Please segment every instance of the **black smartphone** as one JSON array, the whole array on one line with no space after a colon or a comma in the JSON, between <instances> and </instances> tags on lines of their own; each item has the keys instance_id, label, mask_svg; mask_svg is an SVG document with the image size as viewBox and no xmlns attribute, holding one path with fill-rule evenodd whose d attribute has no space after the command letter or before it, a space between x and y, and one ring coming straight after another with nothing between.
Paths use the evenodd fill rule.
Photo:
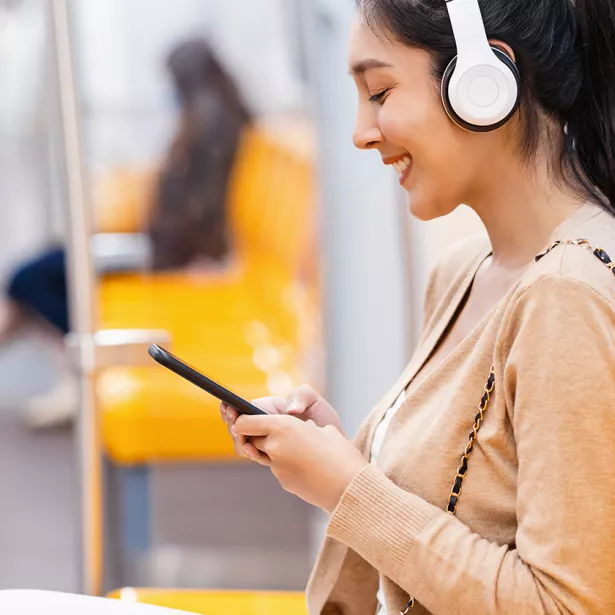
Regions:
<instances>
[{"instance_id":1,"label":"black smartphone","mask_svg":"<svg viewBox=\"0 0 615 615\"><path fill-rule=\"evenodd\" d=\"M177 374L243 414L254 415L266 415L267 413L244 399L238 396L224 387L210 379L182 361L180 359L156 344L152 344L148 351L150 356L156 361L163 366Z\"/></svg>"}]
</instances>

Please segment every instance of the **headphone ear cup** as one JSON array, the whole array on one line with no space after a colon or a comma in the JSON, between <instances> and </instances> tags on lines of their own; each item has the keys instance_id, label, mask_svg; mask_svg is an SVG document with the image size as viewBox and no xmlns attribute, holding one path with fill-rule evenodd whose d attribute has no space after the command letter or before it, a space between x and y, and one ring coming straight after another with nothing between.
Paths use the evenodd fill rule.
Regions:
<instances>
[{"instance_id":1,"label":"headphone ear cup","mask_svg":"<svg viewBox=\"0 0 615 615\"><path fill-rule=\"evenodd\" d=\"M457 65L457 55L450 62L446 68L443 75L441 85L441 96L443 105L447 114L452 121L459 126L467 130L474 131L473 125L470 124L461 118L453 108L451 104L449 92L450 90L450 81Z\"/></svg>"},{"instance_id":2,"label":"headphone ear cup","mask_svg":"<svg viewBox=\"0 0 615 615\"><path fill-rule=\"evenodd\" d=\"M489 132L498 129L507 123L515 113L518 107L520 99L520 74L517 66L513 60L504 52L500 49L492 46L491 49L498 59L509 68L516 82L516 100L514 106L507 116L500 121L494 124L483 126L470 123L458 114L453 107L450 100L450 81L457 65L457 55L453 58L446 68L442 77L441 90L442 103L448 115L458 126L472 132Z\"/></svg>"}]
</instances>

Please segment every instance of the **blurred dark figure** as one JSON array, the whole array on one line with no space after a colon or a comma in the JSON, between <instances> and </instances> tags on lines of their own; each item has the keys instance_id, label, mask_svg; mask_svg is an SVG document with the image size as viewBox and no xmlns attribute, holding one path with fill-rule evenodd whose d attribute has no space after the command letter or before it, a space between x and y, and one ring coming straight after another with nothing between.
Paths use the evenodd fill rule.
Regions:
<instances>
[{"instance_id":1,"label":"blurred dark figure","mask_svg":"<svg viewBox=\"0 0 615 615\"><path fill-rule=\"evenodd\" d=\"M183 43L173 50L168 59L167 65L177 91L182 111L179 130L162 171L149 230L154 250L153 269L167 269L185 267L196 259L219 261L227 255L229 244L226 221L227 190L234 159L243 129L250 120L250 115L233 80L225 70L207 43L201 40L193 40Z\"/></svg>"},{"instance_id":2,"label":"blurred dark figure","mask_svg":"<svg viewBox=\"0 0 615 615\"><path fill-rule=\"evenodd\" d=\"M227 188L242 132L252 118L234 81L221 64L207 42L197 39L184 42L173 49L166 62L181 108L179 128L161 168L147 230L152 243L152 266L154 270L187 269L203 272L220 269L229 253L229 240L226 219ZM79 400L76 379L66 365L63 338L69 330L68 297L64 249L53 248L20 267L13 275L7 287L7 299L0 306L0 344L28 331L43 332L56 353L65 373L56 387L45 395L29 400L26 409L26 421L33 427L53 426L70 421L77 411Z\"/></svg>"}]
</instances>

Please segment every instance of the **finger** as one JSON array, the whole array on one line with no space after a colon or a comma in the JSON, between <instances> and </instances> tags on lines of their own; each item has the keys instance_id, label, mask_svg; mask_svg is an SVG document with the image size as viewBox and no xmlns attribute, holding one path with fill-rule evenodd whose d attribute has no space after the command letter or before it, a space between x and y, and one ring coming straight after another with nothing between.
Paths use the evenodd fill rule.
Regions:
<instances>
[{"instance_id":1,"label":"finger","mask_svg":"<svg viewBox=\"0 0 615 615\"><path fill-rule=\"evenodd\" d=\"M228 420L228 425L233 425L236 421L240 414L237 410L229 406L227 409L226 416Z\"/></svg>"},{"instance_id":2,"label":"finger","mask_svg":"<svg viewBox=\"0 0 615 615\"><path fill-rule=\"evenodd\" d=\"M244 456L255 462L265 466L271 466L271 459L264 453L260 451L251 443L246 443L243 448Z\"/></svg>"},{"instance_id":3,"label":"finger","mask_svg":"<svg viewBox=\"0 0 615 615\"><path fill-rule=\"evenodd\" d=\"M273 431L279 428L281 424L293 419L290 417L282 415L258 416L240 415L232 428L234 435L257 436L267 436Z\"/></svg>"},{"instance_id":4,"label":"finger","mask_svg":"<svg viewBox=\"0 0 615 615\"><path fill-rule=\"evenodd\" d=\"M232 436L235 451L238 456L244 458L248 457L245 450L245 446L248 444L247 439L243 436Z\"/></svg>"},{"instance_id":5,"label":"finger","mask_svg":"<svg viewBox=\"0 0 615 615\"><path fill-rule=\"evenodd\" d=\"M227 423L227 405L221 402L220 405L220 411L222 420L226 423Z\"/></svg>"},{"instance_id":6,"label":"finger","mask_svg":"<svg viewBox=\"0 0 615 615\"><path fill-rule=\"evenodd\" d=\"M314 389L307 385L303 385L291 392L287 400L287 413L293 415L299 415L305 412L312 406L319 401L320 397Z\"/></svg>"},{"instance_id":7,"label":"finger","mask_svg":"<svg viewBox=\"0 0 615 615\"><path fill-rule=\"evenodd\" d=\"M231 417L227 414L223 414L222 417L223 422L224 422L229 430L230 432L230 429L233 425L234 424L234 420L231 420Z\"/></svg>"},{"instance_id":8,"label":"finger","mask_svg":"<svg viewBox=\"0 0 615 615\"><path fill-rule=\"evenodd\" d=\"M269 414L286 414L287 400L282 397L261 397L251 401L251 403Z\"/></svg>"},{"instance_id":9,"label":"finger","mask_svg":"<svg viewBox=\"0 0 615 615\"><path fill-rule=\"evenodd\" d=\"M259 451L263 453L267 454L266 445L267 441L267 437L259 436L255 437L250 437L248 441L255 448Z\"/></svg>"}]
</instances>

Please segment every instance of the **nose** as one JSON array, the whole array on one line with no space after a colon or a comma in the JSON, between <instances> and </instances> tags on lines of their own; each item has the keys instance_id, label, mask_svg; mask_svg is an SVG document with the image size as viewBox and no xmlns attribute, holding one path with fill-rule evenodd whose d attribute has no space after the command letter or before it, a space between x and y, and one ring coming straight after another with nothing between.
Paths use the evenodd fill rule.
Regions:
<instances>
[{"instance_id":1,"label":"nose","mask_svg":"<svg viewBox=\"0 0 615 615\"><path fill-rule=\"evenodd\" d=\"M383 143L383 137L376 121L375 114L369 110L363 110L359 109L353 135L353 142L356 148L363 150L368 150L376 148Z\"/></svg>"}]
</instances>

